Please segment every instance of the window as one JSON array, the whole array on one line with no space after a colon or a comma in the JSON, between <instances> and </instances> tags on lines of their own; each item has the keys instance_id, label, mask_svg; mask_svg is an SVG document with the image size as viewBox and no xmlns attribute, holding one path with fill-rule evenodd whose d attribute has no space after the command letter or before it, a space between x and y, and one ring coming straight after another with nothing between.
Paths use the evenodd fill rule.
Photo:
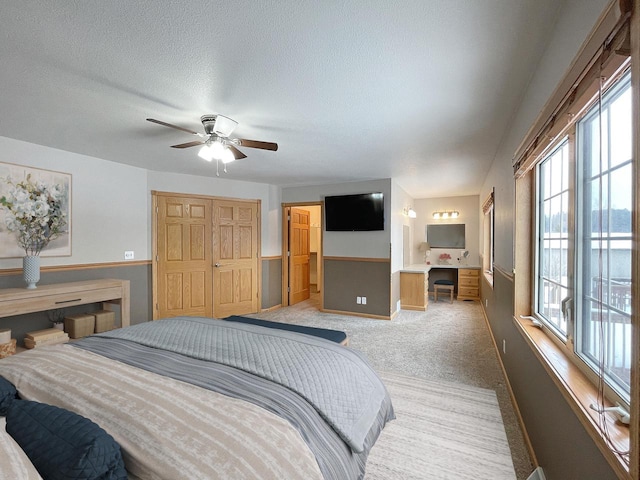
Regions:
<instances>
[{"instance_id":1,"label":"window","mask_svg":"<svg viewBox=\"0 0 640 480\"><path fill-rule=\"evenodd\" d=\"M557 143L536 167L536 221L534 314L588 366L608 384L622 400L629 404L631 361L631 273L633 186L632 163L632 115L630 74L627 73L603 94L599 102L587 110L568 135Z\"/></svg>"},{"instance_id":2,"label":"window","mask_svg":"<svg viewBox=\"0 0 640 480\"><path fill-rule=\"evenodd\" d=\"M577 130L578 164L578 191L577 236L580 240L577 246L577 263L581 270L576 287L576 313L578 317L576 351L595 371L601 371L615 390L629 401L631 362L631 269L632 233L631 224L633 188L632 155L632 126L630 73L629 73L602 98L600 109L596 104L578 124Z\"/></svg>"},{"instance_id":3,"label":"window","mask_svg":"<svg viewBox=\"0 0 640 480\"><path fill-rule=\"evenodd\" d=\"M494 191L493 191L483 203L482 208L484 216L483 219L483 270L490 284L492 283L494 256Z\"/></svg>"},{"instance_id":4,"label":"window","mask_svg":"<svg viewBox=\"0 0 640 480\"><path fill-rule=\"evenodd\" d=\"M569 203L570 199L569 164L569 142L566 138L557 148L542 161L538 168L538 203L537 214L538 220L537 277L536 288L537 310L551 328L563 338L567 339L566 309L561 308L566 304L570 289L569 282L570 275L569 240Z\"/></svg>"}]
</instances>

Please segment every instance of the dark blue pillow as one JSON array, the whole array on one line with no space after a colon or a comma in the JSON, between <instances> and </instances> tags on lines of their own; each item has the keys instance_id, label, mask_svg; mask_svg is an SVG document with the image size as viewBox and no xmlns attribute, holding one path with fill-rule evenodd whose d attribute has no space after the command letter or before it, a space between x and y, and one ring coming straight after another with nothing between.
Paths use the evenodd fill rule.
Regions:
<instances>
[{"instance_id":1,"label":"dark blue pillow","mask_svg":"<svg viewBox=\"0 0 640 480\"><path fill-rule=\"evenodd\" d=\"M111 436L90 420L74 413L54 406L25 400L18 400L11 403L6 419L6 429L27 455L42 477L48 480L126 480L127 476L119 446Z\"/></svg>"},{"instance_id":2,"label":"dark blue pillow","mask_svg":"<svg viewBox=\"0 0 640 480\"><path fill-rule=\"evenodd\" d=\"M17 391L14 385L0 375L0 416L6 416L8 410L10 406L17 397Z\"/></svg>"}]
</instances>

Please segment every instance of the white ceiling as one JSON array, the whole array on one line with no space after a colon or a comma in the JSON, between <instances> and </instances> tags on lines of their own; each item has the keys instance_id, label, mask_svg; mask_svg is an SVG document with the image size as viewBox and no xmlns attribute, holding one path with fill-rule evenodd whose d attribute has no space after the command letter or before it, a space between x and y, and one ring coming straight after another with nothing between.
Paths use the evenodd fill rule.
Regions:
<instances>
[{"instance_id":1,"label":"white ceiling","mask_svg":"<svg viewBox=\"0 0 640 480\"><path fill-rule=\"evenodd\" d=\"M197 148L178 150L168 146L193 140L189 135L144 121L148 116L201 132L200 115L219 112L240 122L233 136L279 143L278 152L241 148L248 158L229 165L228 178L287 186L331 183L393 177L414 198L477 194L511 118L518 106L563 1L555 0L361 0L221 1L165 0L2 0L0 8L0 135L154 170L213 176L216 168L197 157Z\"/></svg>"}]
</instances>

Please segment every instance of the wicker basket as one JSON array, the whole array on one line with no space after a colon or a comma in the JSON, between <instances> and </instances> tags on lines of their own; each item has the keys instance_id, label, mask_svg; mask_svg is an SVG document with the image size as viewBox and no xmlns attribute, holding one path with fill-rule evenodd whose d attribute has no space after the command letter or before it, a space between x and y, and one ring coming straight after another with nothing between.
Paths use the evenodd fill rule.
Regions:
<instances>
[{"instance_id":1,"label":"wicker basket","mask_svg":"<svg viewBox=\"0 0 640 480\"><path fill-rule=\"evenodd\" d=\"M0 358L4 358L12 355L15 354L16 348L16 339L11 339L11 341L7 343L0 344Z\"/></svg>"},{"instance_id":2,"label":"wicker basket","mask_svg":"<svg viewBox=\"0 0 640 480\"><path fill-rule=\"evenodd\" d=\"M91 314L82 314L78 315L72 315L65 317L64 323L65 327L64 329L72 339L81 338L93 334L95 326L95 317Z\"/></svg>"},{"instance_id":3,"label":"wicker basket","mask_svg":"<svg viewBox=\"0 0 640 480\"><path fill-rule=\"evenodd\" d=\"M95 333L99 333L104 332L115 329L115 312L106 310L102 310L91 313L95 318Z\"/></svg>"}]
</instances>

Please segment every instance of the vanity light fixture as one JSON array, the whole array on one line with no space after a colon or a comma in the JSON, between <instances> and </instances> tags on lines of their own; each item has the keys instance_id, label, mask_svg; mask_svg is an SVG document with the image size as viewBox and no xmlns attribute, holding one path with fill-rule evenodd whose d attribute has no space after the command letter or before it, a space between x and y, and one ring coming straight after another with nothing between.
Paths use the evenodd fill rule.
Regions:
<instances>
[{"instance_id":1,"label":"vanity light fixture","mask_svg":"<svg viewBox=\"0 0 640 480\"><path fill-rule=\"evenodd\" d=\"M441 219L456 218L460 215L458 211L435 211L437 212L433 212L433 218L436 219Z\"/></svg>"}]
</instances>

